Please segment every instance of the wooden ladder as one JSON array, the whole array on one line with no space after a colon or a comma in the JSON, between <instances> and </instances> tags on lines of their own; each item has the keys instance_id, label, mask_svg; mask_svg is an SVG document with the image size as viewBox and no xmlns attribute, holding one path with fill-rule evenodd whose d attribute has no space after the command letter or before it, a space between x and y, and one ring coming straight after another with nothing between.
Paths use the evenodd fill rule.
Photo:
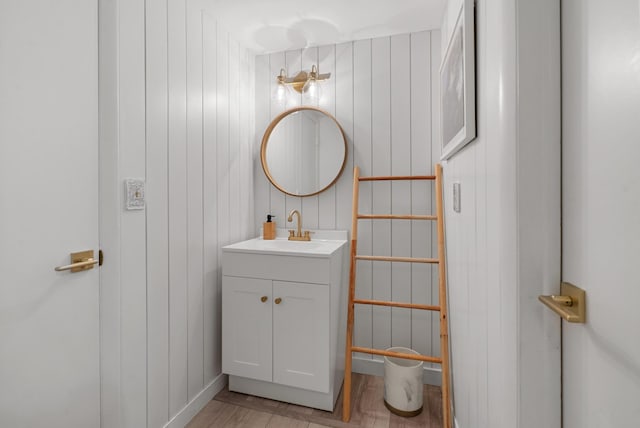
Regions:
<instances>
[{"instance_id":1,"label":"wooden ladder","mask_svg":"<svg viewBox=\"0 0 640 428\"><path fill-rule=\"evenodd\" d=\"M343 415L342 420L346 422L350 421L351 397L352 352L357 352L408 359L441 364L442 372L442 382L443 428L451 428L449 377L449 353L446 293L443 210L442 185L442 168L440 164L435 165L435 176L400 176L360 177L359 167L354 168L353 194L350 278L348 304L345 359L345 372L343 394ZM436 311L440 312L440 329L441 353L440 357L393 352L384 350L353 346L354 304L373 305ZM420 263L431 263L439 265L439 306L434 306L401 302L359 299L355 299L356 269L357 260ZM418 258L357 255L358 220L371 220L373 219L412 220L432 220L437 222L438 258ZM402 215L380 214L358 214L359 188L359 183L363 181L387 181L389 180L430 180L435 181L436 194L436 215Z\"/></svg>"}]
</instances>

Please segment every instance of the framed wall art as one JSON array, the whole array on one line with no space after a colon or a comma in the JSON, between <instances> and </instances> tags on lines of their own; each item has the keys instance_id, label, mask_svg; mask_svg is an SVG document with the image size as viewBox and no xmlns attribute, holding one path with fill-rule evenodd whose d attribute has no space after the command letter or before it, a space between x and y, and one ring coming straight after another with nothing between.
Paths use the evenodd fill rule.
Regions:
<instances>
[{"instance_id":1,"label":"framed wall art","mask_svg":"<svg viewBox=\"0 0 640 428\"><path fill-rule=\"evenodd\" d=\"M451 32L440 70L440 86L441 127L442 143L441 160L448 159L476 137L475 98L475 67L474 12L474 0L462 0L455 24Z\"/></svg>"}]
</instances>

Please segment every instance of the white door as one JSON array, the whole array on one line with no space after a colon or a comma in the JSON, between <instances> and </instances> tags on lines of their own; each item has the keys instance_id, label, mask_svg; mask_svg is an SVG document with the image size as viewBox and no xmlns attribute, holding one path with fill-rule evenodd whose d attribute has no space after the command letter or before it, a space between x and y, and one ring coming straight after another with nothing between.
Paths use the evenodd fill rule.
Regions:
<instances>
[{"instance_id":1,"label":"white door","mask_svg":"<svg viewBox=\"0 0 640 428\"><path fill-rule=\"evenodd\" d=\"M54 267L69 264L69 253L85 250L98 250L98 84L97 0L1 0L0 5L0 421L1 427L98 427L100 422L98 269L75 273L54 271Z\"/></svg>"},{"instance_id":2,"label":"white door","mask_svg":"<svg viewBox=\"0 0 640 428\"><path fill-rule=\"evenodd\" d=\"M562 0L563 74L563 279L586 290L587 305L586 324L563 323L563 428L639 427L640 423L640 253L640 0Z\"/></svg>"},{"instance_id":3,"label":"white door","mask_svg":"<svg viewBox=\"0 0 640 428\"><path fill-rule=\"evenodd\" d=\"M222 369L223 373L271 382L272 378L272 284L271 280L223 276L222 293Z\"/></svg>"},{"instance_id":4,"label":"white door","mask_svg":"<svg viewBox=\"0 0 640 428\"><path fill-rule=\"evenodd\" d=\"M329 286L323 285L277 281L273 281L273 382L305 389L328 393L330 381L330 343L329 333L330 321L329 317L330 311Z\"/></svg>"}]
</instances>

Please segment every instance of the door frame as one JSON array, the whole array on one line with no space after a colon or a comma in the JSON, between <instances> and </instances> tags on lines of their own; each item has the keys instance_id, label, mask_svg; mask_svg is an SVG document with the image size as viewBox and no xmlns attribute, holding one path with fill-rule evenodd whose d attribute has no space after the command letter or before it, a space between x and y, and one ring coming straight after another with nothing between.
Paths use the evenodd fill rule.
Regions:
<instances>
[{"instance_id":1,"label":"door frame","mask_svg":"<svg viewBox=\"0 0 640 428\"><path fill-rule=\"evenodd\" d=\"M100 419L102 428L126 426L147 426L147 360L146 267L146 214L144 210L128 211L124 209L124 178L146 178L145 55L145 0L98 0L99 142L99 242L104 254L104 263L100 270L100 364L101 392Z\"/></svg>"}]
</instances>

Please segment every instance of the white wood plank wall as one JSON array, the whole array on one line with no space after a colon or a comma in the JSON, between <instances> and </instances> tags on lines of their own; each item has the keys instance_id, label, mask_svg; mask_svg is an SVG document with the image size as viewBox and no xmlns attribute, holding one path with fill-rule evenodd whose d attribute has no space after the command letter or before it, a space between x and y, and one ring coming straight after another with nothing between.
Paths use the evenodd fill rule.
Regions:
<instances>
[{"instance_id":1,"label":"white wood plank wall","mask_svg":"<svg viewBox=\"0 0 640 428\"><path fill-rule=\"evenodd\" d=\"M362 175L378 175L431 174L439 157L438 84L437 72L440 62L440 32L420 32L256 56L255 76L256 137L253 149L255 202L255 220L253 232L257 235L267 214L274 214L279 227L286 227L286 214L296 208L302 212L303 227L311 229L350 229L353 167L360 166ZM288 75L294 75L302 69L309 70L313 64L319 64L320 73L332 72L331 79L324 84L319 107L335 115L348 137L348 158L344 173L335 186L319 195L305 198L285 196L267 181L260 165L259 146L263 134L271 119L287 108L296 106L307 101L298 95L290 97L287 107L279 106L271 97L280 68L284 68ZM425 354L439 354L439 328L437 318L425 312L402 309L356 307L355 344L385 348L392 346L407 346ZM405 300L421 303L437 302L437 268L424 266L359 262L357 291L358 297ZM379 220L371 223L361 222L358 239L359 253L366 254L425 257L435 254L435 246L430 245L434 227L424 222ZM360 212L429 213L435 211L431 183L367 183L361 185ZM354 362L354 371L381 373L380 358L359 354ZM427 379L438 384L439 377L436 371Z\"/></svg>"},{"instance_id":2,"label":"white wood plank wall","mask_svg":"<svg viewBox=\"0 0 640 428\"><path fill-rule=\"evenodd\" d=\"M147 124L146 135L147 193L147 341L148 378L147 427L163 427L177 416L186 422L196 406L187 406L191 402L204 399L221 372L221 340L220 304L221 276L219 247L254 235L253 205L254 99L254 56L233 41L209 12L204 11L197 1L169 0L165 2L146 1L146 83Z\"/></svg>"},{"instance_id":3,"label":"white wood plank wall","mask_svg":"<svg viewBox=\"0 0 640 428\"><path fill-rule=\"evenodd\" d=\"M451 351L456 426L460 428L555 427L560 426L560 331L558 318L537 301L537 295L557 292L561 276L560 251L560 30L558 1L507 1L475 2L477 138L449 159L444 170L444 184ZM462 0L450 0L443 18L441 47L445 49L460 9ZM461 212L453 212L453 182L461 184Z\"/></svg>"}]
</instances>

